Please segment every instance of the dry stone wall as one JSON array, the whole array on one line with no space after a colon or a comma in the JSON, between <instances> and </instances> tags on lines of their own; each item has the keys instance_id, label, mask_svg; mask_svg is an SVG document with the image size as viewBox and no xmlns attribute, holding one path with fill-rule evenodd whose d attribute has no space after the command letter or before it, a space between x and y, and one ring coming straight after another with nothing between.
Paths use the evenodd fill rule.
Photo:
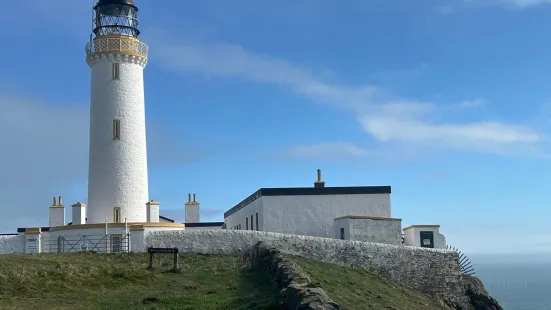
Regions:
<instances>
[{"instance_id":1,"label":"dry stone wall","mask_svg":"<svg viewBox=\"0 0 551 310\"><path fill-rule=\"evenodd\" d=\"M339 305L329 298L326 292L320 287L313 284L310 278L296 263L280 254L280 252L265 242L259 242L253 248L249 256L251 265L266 272L277 285L280 290L280 303L283 309L296 310L294 309L311 310L336 310L341 309Z\"/></svg>"},{"instance_id":2,"label":"dry stone wall","mask_svg":"<svg viewBox=\"0 0 551 310\"><path fill-rule=\"evenodd\" d=\"M373 243L294 235L253 231L225 230L205 230L201 231L157 231L145 233L144 247L178 247L181 252L209 254L221 254L248 255L256 243L260 241L266 241L273 247L284 253L296 254L321 261L356 268L362 268L379 275L383 276L412 289L431 294L453 297L462 295L460 271L458 253L454 251L440 250Z\"/></svg>"}]
</instances>

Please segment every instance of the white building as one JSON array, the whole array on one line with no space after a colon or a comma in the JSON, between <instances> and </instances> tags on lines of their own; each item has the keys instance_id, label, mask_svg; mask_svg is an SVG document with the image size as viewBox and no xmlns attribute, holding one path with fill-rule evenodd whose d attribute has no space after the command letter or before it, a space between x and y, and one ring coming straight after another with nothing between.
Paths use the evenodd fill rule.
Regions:
<instances>
[{"instance_id":1,"label":"white building","mask_svg":"<svg viewBox=\"0 0 551 310\"><path fill-rule=\"evenodd\" d=\"M380 243L399 245L404 243L402 239L402 219L391 217L391 186L383 186L325 187L325 183L321 178L321 172L318 168L318 178L313 187L287 188L262 188L257 191L224 213L225 229L250 230L283 233ZM422 246L420 242L416 242L411 238L418 238L411 232L405 231L405 245ZM445 238L436 231L436 247L445 246ZM434 247L429 245L422 245L429 247Z\"/></svg>"},{"instance_id":2,"label":"white building","mask_svg":"<svg viewBox=\"0 0 551 310\"><path fill-rule=\"evenodd\" d=\"M403 229L404 233L404 245L409 246L422 247L442 249L446 248L446 237L439 232L440 225L412 225Z\"/></svg>"},{"instance_id":3,"label":"white building","mask_svg":"<svg viewBox=\"0 0 551 310\"><path fill-rule=\"evenodd\" d=\"M355 216L391 219L391 186L326 187L321 178L321 173L318 169L318 180L314 183L314 187L290 188L261 188L225 213L224 218L226 229L234 229L255 230L332 238L336 238L336 231L335 220L342 217ZM392 234L401 236L401 225L387 225L388 229L396 230ZM392 240L381 240L387 243L397 243Z\"/></svg>"},{"instance_id":4,"label":"white building","mask_svg":"<svg viewBox=\"0 0 551 310\"><path fill-rule=\"evenodd\" d=\"M138 39L139 33L137 15L138 9L132 0L101 0L94 6L95 16L93 33L94 37L86 46L86 61L91 70L90 127L88 194L88 223L123 222L125 218L130 222L147 222L145 203L149 201L148 192L148 182L143 72L148 60L148 46Z\"/></svg>"}]
</instances>

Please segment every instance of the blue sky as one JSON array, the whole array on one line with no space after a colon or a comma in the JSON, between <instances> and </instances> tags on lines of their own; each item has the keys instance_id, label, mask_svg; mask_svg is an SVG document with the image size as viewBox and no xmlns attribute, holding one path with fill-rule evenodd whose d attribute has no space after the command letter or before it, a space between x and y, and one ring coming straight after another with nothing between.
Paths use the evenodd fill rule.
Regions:
<instances>
[{"instance_id":1,"label":"blue sky","mask_svg":"<svg viewBox=\"0 0 551 310\"><path fill-rule=\"evenodd\" d=\"M145 73L151 199L159 200L163 214L183 221L183 206L189 192L195 192L202 205L201 221L222 221L224 212L260 187L312 186L316 169L321 167L327 186L368 185L392 185L392 215L403 219L403 225L439 223L449 243L471 254L551 253L550 148L551 93L548 76L551 71L551 10L550 1L524 0L332 1L328 0L280 1L162 1L139 0L142 40L150 46L150 60ZM84 46L90 35L92 1L55 0L12 1L0 13L0 31L2 68L0 72L0 189L4 202L1 207L0 232L13 232L17 227L47 225L50 197L62 195L67 204L86 200L89 85L89 70L84 59Z\"/></svg>"}]
</instances>

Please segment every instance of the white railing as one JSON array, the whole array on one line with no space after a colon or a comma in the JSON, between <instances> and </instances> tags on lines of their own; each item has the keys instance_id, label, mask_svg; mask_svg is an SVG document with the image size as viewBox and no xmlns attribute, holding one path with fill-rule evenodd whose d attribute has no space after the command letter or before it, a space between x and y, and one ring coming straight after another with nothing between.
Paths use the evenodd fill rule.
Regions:
<instances>
[{"instance_id":1,"label":"white railing","mask_svg":"<svg viewBox=\"0 0 551 310\"><path fill-rule=\"evenodd\" d=\"M148 46L144 43L132 37L117 36L115 37L98 37L85 45L87 61L90 57L101 54L122 53L147 58L148 50Z\"/></svg>"}]
</instances>

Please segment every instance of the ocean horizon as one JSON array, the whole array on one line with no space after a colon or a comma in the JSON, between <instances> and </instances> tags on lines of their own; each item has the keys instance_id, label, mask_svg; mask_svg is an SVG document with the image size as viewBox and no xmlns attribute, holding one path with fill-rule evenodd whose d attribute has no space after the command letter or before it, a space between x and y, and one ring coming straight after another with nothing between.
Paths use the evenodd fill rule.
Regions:
<instances>
[{"instance_id":1,"label":"ocean horizon","mask_svg":"<svg viewBox=\"0 0 551 310\"><path fill-rule=\"evenodd\" d=\"M551 310L551 262L518 262L499 262L493 263L487 262L474 264L476 275L484 284L486 289L490 295L498 300L505 310Z\"/></svg>"}]
</instances>

